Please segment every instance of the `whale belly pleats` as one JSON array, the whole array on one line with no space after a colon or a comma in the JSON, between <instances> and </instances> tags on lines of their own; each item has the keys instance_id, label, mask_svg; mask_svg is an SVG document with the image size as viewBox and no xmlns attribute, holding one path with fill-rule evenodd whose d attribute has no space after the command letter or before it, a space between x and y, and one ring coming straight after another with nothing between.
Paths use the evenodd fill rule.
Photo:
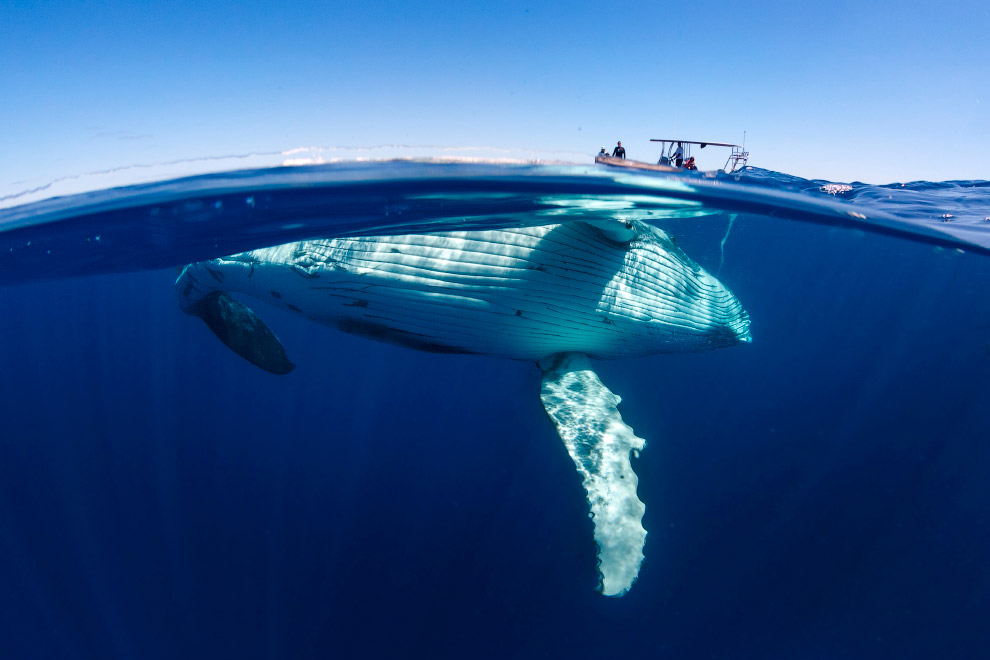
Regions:
<instances>
[{"instance_id":1,"label":"whale belly pleats","mask_svg":"<svg viewBox=\"0 0 990 660\"><path fill-rule=\"evenodd\" d=\"M599 309L605 288L624 263L624 248L596 243L586 228L533 228L521 230L309 241L300 245L298 263L310 265L309 273L318 276L298 281L296 286L308 289L302 310L311 310L320 321L348 331L415 346L499 355L521 359L534 359L559 351L562 344L594 354L597 348L619 347L626 341L621 330L603 321Z\"/></svg>"}]
</instances>

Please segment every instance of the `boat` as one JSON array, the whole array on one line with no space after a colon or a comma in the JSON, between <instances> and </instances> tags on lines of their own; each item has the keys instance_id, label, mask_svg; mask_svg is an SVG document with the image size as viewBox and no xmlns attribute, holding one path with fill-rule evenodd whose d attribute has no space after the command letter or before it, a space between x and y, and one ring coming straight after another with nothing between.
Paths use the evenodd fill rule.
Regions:
<instances>
[{"instance_id":1,"label":"boat","mask_svg":"<svg viewBox=\"0 0 990 660\"><path fill-rule=\"evenodd\" d=\"M601 164L612 166L654 171L669 172L683 172L692 170L683 166L691 157L691 151L693 146L703 149L711 146L729 148L730 152L724 167L720 170L699 172L701 175L711 177L721 173L731 173L741 169L746 166L749 155L744 146L729 143L705 142L677 139L651 139L650 142L659 142L661 147L660 158L656 164L605 155L596 156L595 162ZM676 166L673 156L679 143L683 148L683 162L681 167Z\"/></svg>"}]
</instances>

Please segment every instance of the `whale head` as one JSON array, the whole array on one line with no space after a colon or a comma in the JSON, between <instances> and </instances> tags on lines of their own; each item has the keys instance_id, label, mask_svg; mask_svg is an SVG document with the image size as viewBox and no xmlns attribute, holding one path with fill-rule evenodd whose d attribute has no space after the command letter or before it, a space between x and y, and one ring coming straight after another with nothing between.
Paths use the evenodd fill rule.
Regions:
<instances>
[{"instance_id":1,"label":"whale head","mask_svg":"<svg viewBox=\"0 0 990 660\"><path fill-rule=\"evenodd\" d=\"M637 228L636 238L624 256L625 263L608 287L602 301L610 320L618 325L631 341L640 343L640 353L656 353L711 350L751 342L750 320L741 303L725 285L687 256L665 232L652 226L643 224Z\"/></svg>"}]
</instances>

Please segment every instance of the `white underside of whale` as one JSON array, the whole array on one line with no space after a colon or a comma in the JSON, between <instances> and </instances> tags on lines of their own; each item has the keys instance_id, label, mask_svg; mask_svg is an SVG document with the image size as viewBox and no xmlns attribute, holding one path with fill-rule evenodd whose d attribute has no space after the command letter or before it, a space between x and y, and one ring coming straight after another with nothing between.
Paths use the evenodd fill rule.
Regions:
<instances>
[{"instance_id":1,"label":"white underside of whale","mask_svg":"<svg viewBox=\"0 0 990 660\"><path fill-rule=\"evenodd\" d=\"M734 344L748 332L748 321L738 301L713 277L695 265L660 231L642 224L629 242L615 242L599 229L584 223L507 230L302 241L187 266L181 279L199 291L218 290L245 293L332 327L422 349L485 354L510 358L536 360L558 352L580 352L603 359L646 355L650 353L693 351ZM183 299L195 299L196 290Z\"/></svg>"},{"instance_id":2,"label":"white underside of whale","mask_svg":"<svg viewBox=\"0 0 990 660\"><path fill-rule=\"evenodd\" d=\"M619 358L666 352L705 350L749 341L749 321L738 300L716 279L692 262L663 232L642 223L617 223L594 226L583 222L503 230L310 240L271 247L186 266L176 283L183 309L202 317L226 344L254 363L280 374L292 368L274 369L261 357L253 339L265 331L281 352L277 338L246 307L227 298L230 293L246 294L344 331L423 350L474 353L537 361L543 371L541 399L581 476L594 519L602 593L615 596L626 592L638 575L646 534L641 522L645 507L636 494L637 480L629 459L645 446L618 415L618 400L595 375L587 358Z\"/></svg>"}]
</instances>

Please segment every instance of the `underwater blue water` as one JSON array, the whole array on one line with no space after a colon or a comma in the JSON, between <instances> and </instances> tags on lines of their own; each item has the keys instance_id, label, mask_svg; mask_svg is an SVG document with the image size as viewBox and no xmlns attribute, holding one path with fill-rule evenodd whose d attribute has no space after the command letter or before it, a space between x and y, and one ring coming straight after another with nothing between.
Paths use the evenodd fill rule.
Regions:
<instances>
[{"instance_id":1,"label":"underwater blue water","mask_svg":"<svg viewBox=\"0 0 990 660\"><path fill-rule=\"evenodd\" d=\"M979 657L990 641L990 405L990 258L987 252L988 183L979 181L835 188L756 169L724 180L647 176L584 168L370 165L251 172L221 186L215 177L0 210L0 658L540 657L873 658ZM622 599L598 595L592 525L578 476L539 401L540 373L533 364L480 356L426 354L346 335L269 307L263 313L299 365L288 377L267 374L229 352L198 320L180 313L173 284L181 263L316 234L507 226L607 216L651 217L741 300L752 320L753 344L711 352L595 362L597 374L622 398L622 415L649 445L635 462L648 535L640 578Z\"/></svg>"}]
</instances>

